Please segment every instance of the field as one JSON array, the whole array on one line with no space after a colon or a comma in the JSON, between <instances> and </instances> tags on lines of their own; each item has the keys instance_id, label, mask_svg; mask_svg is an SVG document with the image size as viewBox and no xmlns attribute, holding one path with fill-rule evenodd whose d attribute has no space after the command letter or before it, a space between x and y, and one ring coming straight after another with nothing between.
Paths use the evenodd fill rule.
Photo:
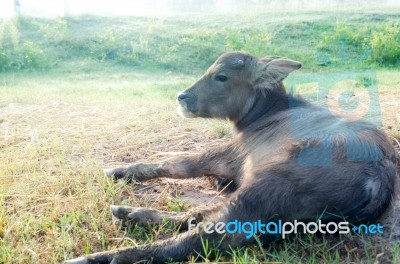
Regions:
<instances>
[{"instance_id":1,"label":"field","mask_svg":"<svg viewBox=\"0 0 400 264\"><path fill-rule=\"evenodd\" d=\"M173 211L187 210L193 206L224 198L204 179L178 181L166 179L131 185L112 181L103 176L102 169L139 161L156 161L184 152L198 152L230 139L232 135L229 123L220 120L183 119L176 114L175 95L193 83L222 52L230 50L243 50L258 56L279 55L303 62L303 67L294 77L308 74L321 75L338 72L356 72L372 68L374 75L360 75L354 86L355 90L375 86L379 91L380 113L383 129L395 138L400 138L400 9L372 11L360 11L284 13L253 13L237 15L183 15L161 18L137 18L131 17L103 18L88 16L70 18L40 19L22 17L0 22L0 263L57 263L76 256L119 247L150 243L154 240L176 235L177 227L169 225L122 229L112 225L109 204L149 207ZM384 235L312 236L299 236L261 248L257 246L234 250L223 256L218 255L216 262L231 261L242 263L265 261L291 263L400 263L400 231L398 227L399 210L389 214ZM201 256L192 258L192 262L208 262L211 249L205 249Z\"/></svg>"}]
</instances>

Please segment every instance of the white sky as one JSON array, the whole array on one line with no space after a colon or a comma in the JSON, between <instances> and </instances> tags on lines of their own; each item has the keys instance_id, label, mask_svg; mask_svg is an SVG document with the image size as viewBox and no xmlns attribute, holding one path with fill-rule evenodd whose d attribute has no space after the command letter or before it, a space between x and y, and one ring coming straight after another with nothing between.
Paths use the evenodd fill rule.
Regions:
<instances>
[{"instance_id":1,"label":"white sky","mask_svg":"<svg viewBox=\"0 0 400 264\"><path fill-rule=\"evenodd\" d=\"M74 15L84 14L107 15L148 15L157 13L167 14L172 10L169 10L167 4L168 0L158 0L156 6L150 4L149 1L143 0L66 0L69 4L68 6L69 14ZM21 13L27 15L33 16L48 17L60 16L64 15L64 4L65 0L19 0L21 7ZM0 0L0 17L12 17L14 13L13 0ZM214 11L230 11L232 8L232 0L216 0L217 3ZM330 0L303 0L297 2L300 5L306 5L310 7L315 5L319 6L322 1L326 4ZM375 2L385 2L390 5L400 5L400 0L386 0L382 1L378 0ZM283 1L276 0L272 2L282 3L290 1ZM344 2L351 3L351 0L345 0ZM296 5L292 8L297 8L300 6ZM248 0L251 1L256 2L259 0ZM293 0L292 0L291 3L297 3Z\"/></svg>"},{"instance_id":2,"label":"white sky","mask_svg":"<svg viewBox=\"0 0 400 264\"><path fill-rule=\"evenodd\" d=\"M77 15L86 13L102 15L137 15L141 14L144 15L150 13L151 10L145 0L89 0L68 0L68 9L70 14ZM64 0L20 0L21 13L26 15L46 17L59 16L64 15ZM14 8L13 6L14 0L0 0L0 17L9 17L14 15ZM161 0L157 8L161 9L166 2L165 0Z\"/></svg>"}]
</instances>

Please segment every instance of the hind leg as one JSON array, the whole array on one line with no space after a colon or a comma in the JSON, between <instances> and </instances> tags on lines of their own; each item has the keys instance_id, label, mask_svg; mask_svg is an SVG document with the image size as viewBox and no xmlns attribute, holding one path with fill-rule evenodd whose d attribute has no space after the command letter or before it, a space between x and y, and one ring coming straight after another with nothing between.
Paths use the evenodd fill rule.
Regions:
<instances>
[{"instance_id":1,"label":"hind leg","mask_svg":"<svg viewBox=\"0 0 400 264\"><path fill-rule=\"evenodd\" d=\"M149 261L153 263L164 263L169 260L180 261L185 261L192 255L204 254L204 243L208 243L209 248L217 248L222 251L224 251L254 243L254 237L248 237L243 233L237 233L233 234L213 232L205 232L203 228L199 228L199 234L195 227L190 230L185 232L176 237L161 241L156 242L147 246L141 246L137 247L125 248L94 254L65 262L67 264L86 264L93 263L116 264L133 263L143 261ZM220 222L225 223L232 222L236 220L244 222L253 217L257 209L245 206L237 201L232 201L219 206L215 211L211 210L206 220L214 225ZM242 208L247 208L244 212ZM195 214L190 217L196 217ZM196 222L200 222L198 218Z\"/></svg>"},{"instance_id":2,"label":"hind leg","mask_svg":"<svg viewBox=\"0 0 400 264\"><path fill-rule=\"evenodd\" d=\"M185 261L192 255L204 254L203 246L208 240L208 248L218 248L221 250L229 250L231 246L233 248L245 245L246 239L243 235L238 235L224 236L220 234L197 234L194 230L180 235L178 237L156 242L148 246L143 246L128 248L123 248L115 250L98 253L64 262L64 264L119 264L144 263L150 262L153 263L165 263L172 260L175 261Z\"/></svg>"},{"instance_id":3,"label":"hind leg","mask_svg":"<svg viewBox=\"0 0 400 264\"><path fill-rule=\"evenodd\" d=\"M209 222L214 226L220 222L226 225L231 222L246 222L253 223L260 220L264 223L278 219L287 220L292 220L295 215L298 206L292 207L300 203L294 193L294 189L291 183L279 175L268 173L270 175L261 175L240 188L233 195L228 201L224 203L207 217L203 218L203 223L202 228L192 228L174 238L156 242L147 246L132 247L98 253L67 262L65 263L74 264L103 263L119 264L124 263L133 263L141 261L149 261L155 263L164 263L169 260L178 261L186 261L191 255L203 253L203 246L206 240L210 248L216 247L223 252L232 249L248 245L255 242L254 231L241 229L242 232L230 232L226 229L220 230L222 232L217 232L215 227L211 232L205 232L211 229L205 227L210 225L204 222ZM260 241L267 242L274 237L265 233ZM287 192L284 195L288 199L282 199L283 193L275 186L279 186ZM297 212L304 212L300 207ZM290 205L292 209L287 209Z\"/></svg>"}]
</instances>

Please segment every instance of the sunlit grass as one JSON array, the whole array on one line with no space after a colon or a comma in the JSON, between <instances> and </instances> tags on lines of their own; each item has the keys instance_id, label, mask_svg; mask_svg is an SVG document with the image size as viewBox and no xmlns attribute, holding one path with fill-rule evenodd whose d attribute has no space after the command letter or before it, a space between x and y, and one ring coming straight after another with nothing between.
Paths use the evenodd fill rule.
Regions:
<instances>
[{"instance_id":1,"label":"sunlit grass","mask_svg":"<svg viewBox=\"0 0 400 264\"><path fill-rule=\"evenodd\" d=\"M171 20L117 18L113 20L85 17L68 21L68 25L78 33L72 38L66 38L66 27L63 21L37 20L33 23L23 19L22 39L29 34L40 43L55 45L60 49L52 50L57 59L46 68L16 70L0 74L0 263L56 263L76 256L119 247L149 243L155 240L176 234L176 228L168 224L143 228L120 229L112 224L109 204L118 204L151 207L165 210L186 211L190 205L180 199L179 186L163 183L162 192L137 194L134 186L109 181L102 173L103 168L138 161L155 161L170 153L184 151L199 152L228 139L233 135L226 122L197 119L184 120L176 114L175 94L194 82L221 51L239 48L264 55L277 54L300 60L304 63L303 69L296 74L343 71L345 67L338 65L322 68L316 65L314 57L317 44L307 45L306 40L334 27L333 14L309 12L286 16L271 13L269 17L253 15L210 17L178 17ZM373 237L352 236L339 238L299 236L261 249L258 245L232 251L224 255L204 243L204 250L198 258L192 258L191 262L209 260L213 257L220 261L232 261L239 263L274 261L289 263L333 263L389 261L399 262L399 244ZM376 72L385 129L394 135L400 135L398 116L400 79L399 68L388 69L378 67ZM135 48L142 52L137 57L105 59L110 50L120 47L121 39L126 43L134 42ZM268 33L257 35L256 40L270 42L263 51L261 43L248 41L248 37L265 29ZM353 23L369 23L363 15L355 15ZM232 28L240 27L242 21L246 22L246 27L232 33ZM94 44L92 39L104 41ZM45 33L51 37L40 38Z\"/></svg>"}]
</instances>

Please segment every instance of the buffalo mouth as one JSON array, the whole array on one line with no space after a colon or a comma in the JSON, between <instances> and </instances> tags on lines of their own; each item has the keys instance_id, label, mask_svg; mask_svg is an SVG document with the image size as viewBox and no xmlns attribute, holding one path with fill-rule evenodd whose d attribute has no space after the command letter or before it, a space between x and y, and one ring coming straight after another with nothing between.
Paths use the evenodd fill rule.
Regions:
<instances>
[{"instance_id":1,"label":"buffalo mouth","mask_svg":"<svg viewBox=\"0 0 400 264\"><path fill-rule=\"evenodd\" d=\"M197 112L199 111L193 107L189 107L186 103L182 103L180 102L177 110L179 114L183 117L190 118L197 117Z\"/></svg>"}]
</instances>

